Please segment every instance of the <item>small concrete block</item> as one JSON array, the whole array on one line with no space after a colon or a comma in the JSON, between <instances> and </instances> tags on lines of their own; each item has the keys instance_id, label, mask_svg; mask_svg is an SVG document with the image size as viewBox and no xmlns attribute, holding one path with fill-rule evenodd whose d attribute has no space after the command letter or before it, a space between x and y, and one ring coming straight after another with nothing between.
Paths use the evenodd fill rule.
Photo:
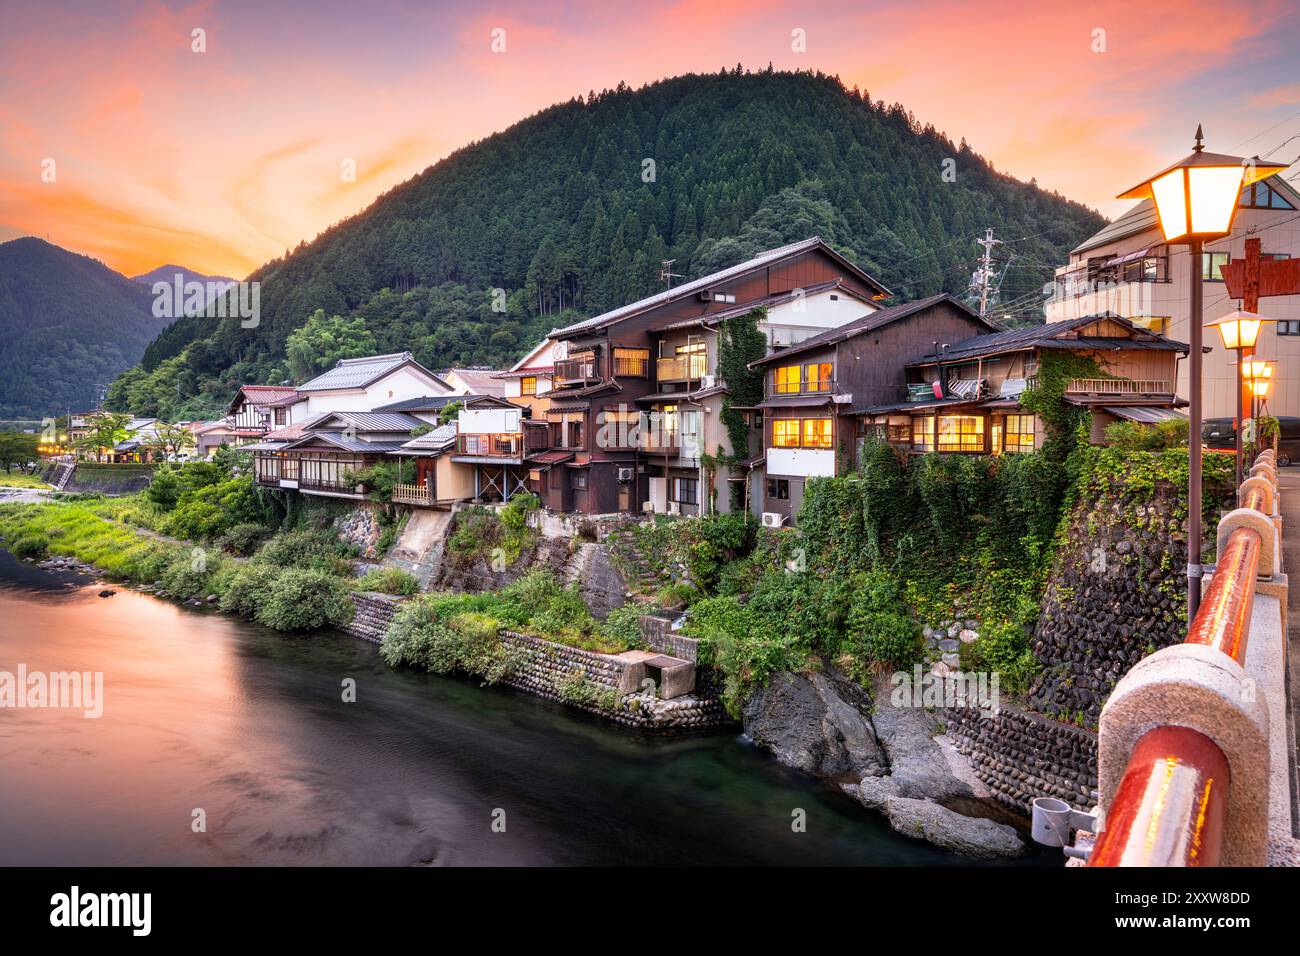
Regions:
<instances>
[{"instance_id":1,"label":"small concrete block","mask_svg":"<svg viewBox=\"0 0 1300 956\"><path fill-rule=\"evenodd\" d=\"M1270 577L1277 566L1276 561L1278 538L1275 525L1267 515L1250 508L1239 508L1230 512L1220 520L1217 531L1216 563L1222 560L1224 550L1230 535L1239 528L1247 528L1259 534L1262 543L1257 577Z\"/></svg>"},{"instance_id":2,"label":"small concrete block","mask_svg":"<svg viewBox=\"0 0 1300 956\"><path fill-rule=\"evenodd\" d=\"M1263 505L1259 510L1268 516L1274 513L1275 485L1262 475L1253 475L1244 480L1239 488L1238 501L1243 501L1251 491L1257 489L1263 493L1264 497Z\"/></svg>"}]
</instances>

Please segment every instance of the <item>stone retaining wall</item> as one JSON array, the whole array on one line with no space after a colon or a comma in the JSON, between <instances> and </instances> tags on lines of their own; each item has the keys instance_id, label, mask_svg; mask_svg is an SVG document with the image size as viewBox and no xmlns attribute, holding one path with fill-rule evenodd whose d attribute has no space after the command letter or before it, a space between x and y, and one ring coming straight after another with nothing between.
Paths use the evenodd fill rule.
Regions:
<instances>
[{"instance_id":1,"label":"stone retaining wall","mask_svg":"<svg viewBox=\"0 0 1300 956\"><path fill-rule=\"evenodd\" d=\"M627 726L657 730L692 730L725 726L731 723L718 699L691 694L668 700L660 700L641 692L631 692L627 673L629 665L615 657L558 644L528 635L505 631L502 638L521 655L521 662L502 683L547 699L559 701Z\"/></svg>"},{"instance_id":2,"label":"stone retaining wall","mask_svg":"<svg viewBox=\"0 0 1300 956\"><path fill-rule=\"evenodd\" d=\"M975 773L1000 803L1028 815L1034 797L1056 797L1081 810L1090 809L1095 803L1093 792L1098 788L1097 735L1092 731L1059 722L1003 704L997 717L985 717L975 708L948 708L943 713L949 733L959 752L971 759Z\"/></svg>"},{"instance_id":3,"label":"stone retaining wall","mask_svg":"<svg viewBox=\"0 0 1300 956\"><path fill-rule=\"evenodd\" d=\"M353 594L355 609L354 618L340 629L354 636L377 644L381 642L394 615L404 599L399 597L378 592L359 592Z\"/></svg>"}]
</instances>

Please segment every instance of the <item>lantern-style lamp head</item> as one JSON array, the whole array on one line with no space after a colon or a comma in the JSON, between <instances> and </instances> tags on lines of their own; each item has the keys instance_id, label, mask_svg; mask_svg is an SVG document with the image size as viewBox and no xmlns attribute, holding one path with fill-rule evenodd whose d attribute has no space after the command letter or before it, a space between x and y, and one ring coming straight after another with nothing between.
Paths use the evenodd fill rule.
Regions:
<instances>
[{"instance_id":1,"label":"lantern-style lamp head","mask_svg":"<svg viewBox=\"0 0 1300 956\"><path fill-rule=\"evenodd\" d=\"M1202 143L1203 135L1199 124L1193 153L1140 184L1121 194L1116 198L1153 199L1166 243L1179 243L1223 237L1230 234L1240 193L1246 186L1285 170L1288 165L1266 162L1255 157L1249 158L1205 152Z\"/></svg>"},{"instance_id":2,"label":"lantern-style lamp head","mask_svg":"<svg viewBox=\"0 0 1300 956\"><path fill-rule=\"evenodd\" d=\"M1272 382L1266 378L1252 380L1250 383L1251 390L1255 397L1263 399L1267 397L1271 383Z\"/></svg>"},{"instance_id":3,"label":"lantern-style lamp head","mask_svg":"<svg viewBox=\"0 0 1300 956\"><path fill-rule=\"evenodd\" d=\"M1244 379L1251 380L1272 378L1275 364L1267 360L1246 360L1242 366L1242 374Z\"/></svg>"},{"instance_id":4,"label":"lantern-style lamp head","mask_svg":"<svg viewBox=\"0 0 1300 956\"><path fill-rule=\"evenodd\" d=\"M1235 310L1220 318L1206 323L1206 327L1217 327L1225 349L1253 349L1256 344L1260 327L1265 322L1277 321L1254 313Z\"/></svg>"}]
</instances>

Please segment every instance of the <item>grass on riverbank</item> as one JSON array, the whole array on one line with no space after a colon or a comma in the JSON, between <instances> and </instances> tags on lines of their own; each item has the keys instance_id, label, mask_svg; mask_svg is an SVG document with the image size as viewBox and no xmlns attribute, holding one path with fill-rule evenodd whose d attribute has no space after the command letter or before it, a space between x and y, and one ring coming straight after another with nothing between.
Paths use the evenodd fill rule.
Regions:
<instances>
[{"instance_id":1,"label":"grass on riverbank","mask_svg":"<svg viewBox=\"0 0 1300 956\"><path fill-rule=\"evenodd\" d=\"M0 487L31 489L48 489L52 487L37 476L18 473L10 473L0 472Z\"/></svg>"}]
</instances>

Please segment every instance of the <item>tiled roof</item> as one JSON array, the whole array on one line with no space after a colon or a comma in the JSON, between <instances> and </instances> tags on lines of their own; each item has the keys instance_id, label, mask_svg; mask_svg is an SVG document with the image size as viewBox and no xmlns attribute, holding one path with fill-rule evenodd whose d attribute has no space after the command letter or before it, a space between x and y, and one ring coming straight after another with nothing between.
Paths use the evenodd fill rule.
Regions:
<instances>
[{"instance_id":1,"label":"tiled roof","mask_svg":"<svg viewBox=\"0 0 1300 956\"><path fill-rule=\"evenodd\" d=\"M483 402L494 404L513 405L505 400L490 395L464 394L461 395L427 396L396 402L375 408L374 412L422 412L440 411L448 405L457 402L467 405Z\"/></svg>"},{"instance_id":2,"label":"tiled roof","mask_svg":"<svg viewBox=\"0 0 1300 956\"><path fill-rule=\"evenodd\" d=\"M550 377L554 372L553 366L531 366L514 369L507 371L494 373L494 378L501 379L533 377Z\"/></svg>"},{"instance_id":3,"label":"tiled roof","mask_svg":"<svg viewBox=\"0 0 1300 956\"><path fill-rule=\"evenodd\" d=\"M504 395L505 384L498 379L502 370L496 369L474 369L454 368L449 371L455 374L470 388L472 393L478 395L500 396Z\"/></svg>"},{"instance_id":4,"label":"tiled roof","mask_svg":"<svg viewBox=\"0 0 1300 956\"><path fill-rule=\"evenodd\" d=\"M389 441L367 441L345 435L341 432L320 430L311 432L298 439L283 446L286 450L300 447L310 442L320 441L346 451L373 453L389 453L401 448L404 442L395 440Z\"/></svg>"},{"instance_id":5,"label":"tiled roof","mask_svg":"<svg viewBox=\"0 0 1300 956\"><path fill-rule=\"evenodd\" d=\"M338 419L353 427L355 431L364 433L407 432L425 423L414 416L399 412L355 412L350 411L330 413L325 420Z\"/></svg>"},{"instance_id":6,"label":"tiled roof","mask_svg":"<svg viewBox=\"0 0 1300 956\"><path fill-rule=\"evenodd\" d=\"M401 451L410 452L429 452L443 450L454 442L457 432L457 426L453 423L438 426L427 433L407 441L401 446Z\"/></svg>"},{"instance_id":7,"label":"tiled roof","mask_svg":"<svg viewBox=\"0 0 1300 956\"><path fill-rule=\"evenodd\" d=\"M1159 334L1135 327L1129 320L1112 313L1078 317L1062 321L1009 330L993 334L975 336L952 345L940 357L944 362L1036 348L1121 348L1188 351L1188 346ZM1093 323L1101 319L1105 319L1127 327L1138 334L1137 338L1094 337L1070 338L1063 337L1083 326ZM934 364L934 355L922 360L908 363L908 368Z\"/></svg>"},{"instance_id":8,"label":"tiled roof","mask_svg":"<svg viewBox=\"0 0 1300 956\"><path fill-rule=\"evenodd\" d=\"M241 387L241 391L249 404L256 405L263 405L285 399L291 399L296 397L297 391L294 387L280 386L262 386L246 385Z\"/></svg>"},{"instance_id":9,"label":"tiled roof","mask_svg":"<svg viewBox=\"0 0 1300 956\"><path fill-rule=\"evenodd\" d=\"M875 311L842 325L815 335L792 346L772 353L750 364L754 367L782 360L791 355L801 354L807 351L839 343L859 334L872 331L923 310L944 302L949 302L965 312L977 322L982 322L991 329L997 328L984 320L962 303L945 293Z\"/></svg>"},{"instance_id":10,"label":"tiled roof","mask_svg":"<svg viewBox=\"0 0 1300 956\"><path fill-rule=\"evenodd\" d=\"M362 388L405 364L415 365L427 374L436 379L432 373L415 363L410 351L383 355L339 360L335 367L298 387L299 392L337 389Z\"/></svg>"},{"instance_id":11,"label":"tiled roof","mask_svg":"<svg viewBox=\"0 0 1300 956\"><path fill-rule=\"evenodd\" d=\"M888 290L875 279L842 258L819 238L815 236L805 240L768 250L748 260L599 315L552 332L550 338L562 338L593 330L685 296L694 294L785 258L821 247L841 261L868 283L878 288L880 292L888 294Z\"/></svg>"}]
</instances>

